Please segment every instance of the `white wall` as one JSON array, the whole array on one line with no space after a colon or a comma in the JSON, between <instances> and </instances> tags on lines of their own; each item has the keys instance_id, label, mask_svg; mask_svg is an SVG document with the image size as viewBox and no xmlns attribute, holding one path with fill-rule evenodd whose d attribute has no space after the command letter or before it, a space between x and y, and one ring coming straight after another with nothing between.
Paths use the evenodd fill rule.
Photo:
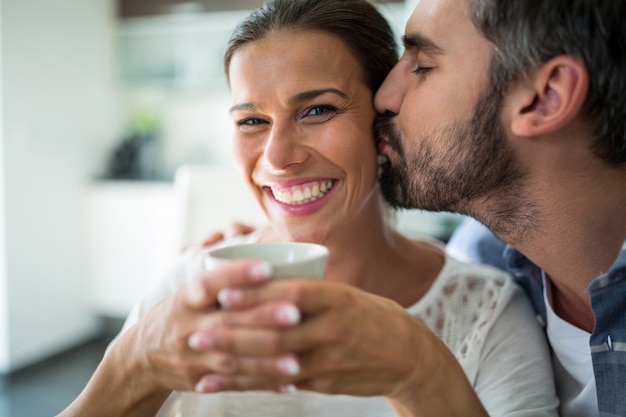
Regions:
<instances>
[{"instance_id":1,"label":"white wall","mask_svg":"<svg viewBox=\"0 0 626 417\"><path fill-rule=\"evenodd\" d=\"M0 100L0 370L8 369L9 365L8 320L8 304L7 300L6 261L5 251L6 249L5 240L5 212L4 173L2 161L4 160L4 150L3 129L4 123L3 119L4 111L4 100ZM3 41L4 26L1 18L2 14L3 4L0 0L0 99L3 95Z\"/></svg>"},{"instance_id":2,"label":"white wall","mask_svg":"<svg viewBox=\"0 0 626 417\"><path fill-rule=\"evenodd\" d=\"M404 1L407 12L406 20L408 20L408 18L413 11L415 7L419 2L421 0L406 0Z\"/></svg>"},{"instance_id":3,"label":"white wall","mask_svg":"<svg viewBox=\"0 0 626 417\"><path fill-rule=\"evenodd\" d=\"M115 112L115 71L113 56L114 1L110 0L2 0L0 17L2 62L0 142L2 151L0 162L0 203L4 209L0 223L0 372L9 372L94 335L98 325L90 312L84 255L84 240L81 204L83 187L92 175L99 172L103 154L118 134L117 119Z\"/></svg>"}]
</instances>

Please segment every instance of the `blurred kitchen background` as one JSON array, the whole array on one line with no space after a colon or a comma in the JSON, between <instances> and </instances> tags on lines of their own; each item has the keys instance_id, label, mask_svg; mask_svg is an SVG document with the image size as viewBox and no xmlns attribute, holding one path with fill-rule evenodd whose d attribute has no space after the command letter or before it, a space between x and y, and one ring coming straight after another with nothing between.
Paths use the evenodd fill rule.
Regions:
<instances>
[{"instance_id":1,"label":"blurred kitchen background","mask_svg":"<svg viewBox=\"0 0 626 417\"><path fill-rule=\"evenodd\" d=\"M52 415L61 410L81 390L102 354L102 349L143 290L160 275L180 250L173 179L177 168L186 164L207 164L226 171L233 170L230 154L229 96L222 70L222 50L235 23L263 1L257 0L0 0L0 417ZM399 214L399 226L408 234L429 235L445 239L459 219L451 215L410 211ZM378 0L381 9L401 35L405 21L417 0Z\"/></svg>"}]
</instances>

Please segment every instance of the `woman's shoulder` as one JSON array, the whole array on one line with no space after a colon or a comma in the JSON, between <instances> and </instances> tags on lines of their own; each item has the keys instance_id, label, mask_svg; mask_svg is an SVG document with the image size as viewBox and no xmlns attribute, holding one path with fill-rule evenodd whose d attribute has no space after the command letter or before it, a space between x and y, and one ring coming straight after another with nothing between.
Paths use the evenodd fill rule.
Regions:
<instances>
[{"instance_id":1,"label":"woman's shoulder","mask_svg":"<svg viewBox=\"0 0 626 417\"><path fill-rule=\"evenodd\" d=\"M446 253L446 266L442 272L443 278L447 280L461 280L488 287L493 286L504 288L508 290L517 287L510 273L491 265L461 261L451 255Z\"/></svg>"},{"instance_id":2,"label":"woman's shoulder","mask_svg":"<svg viewBox=\"0 0 626 417\"><path fill-rule=\"evenodd\" d=\"M480 349L490 329L515 297L524 296L509 274L490 266L462 262L445 253L445 265L430 290L412 312L421 320L439 337L445 342L458 359L473 355L472 350Z\"/></svg>"},{"instance_id":3,"label":"woman's shoulder","mask_svg":"<svg viewBox=\"0 0 626 417\"><path fill-rule=\"evenodd\" d=\"M440 298L447 305L457 305L462 306L463 310L478 315L497 316L517 293L521 291L510 274L490 265L477 264L460 261L447 254L445 264L438 278L440 290L439 294Z\"/></svg>"},{"instance_id":4,"label":"woman's shoulder","mask_svg":"<svg viewBox=\"0 0 626 417\"><path fill-rule=\"evenodd\" d=\"M435 284L432 288L436 294L456 299L458 297L464 299L471 296L483 299L497 299L508 300L515 292L519 290L511 275L507 272L490 265L461 261L446 251L446 247L442 242L434 241L424 241L435 250L439 252L444 259L444 265L438 276Z\"/></svg>"}]
</instances>

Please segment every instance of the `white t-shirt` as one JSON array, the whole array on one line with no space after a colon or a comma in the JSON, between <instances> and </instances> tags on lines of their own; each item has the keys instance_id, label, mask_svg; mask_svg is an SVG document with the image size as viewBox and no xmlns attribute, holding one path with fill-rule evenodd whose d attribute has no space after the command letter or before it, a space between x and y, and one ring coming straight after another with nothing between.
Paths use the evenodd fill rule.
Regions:
<instances>
[{"instance_id":1,"label":"white t-shirt","mask_svg":"<svg viewBox=\"0 0 626 417\"><path fill-rule=\"evenodd\" d=\"M421 320L439 337L443 340L459 361L471 383L491 416L556 416L558 404L554 387L550 355L544 333L537 322L528 300L507 274L494 268L461 263L447 255L441 245L435 245L445 257L445 264L437 279L423 298L407 309L412 315ZM161 410L158 416L192 416L213 417L224 416L287 417L300 416L375 417L396 416L384 397L365 398L342 395L327 395L306 391L299 391L292 394L277 394L266 392L223 393L213 394L173 393ZM182 285L196 277L202 266L203 249L187 252L158 286L142 301L134 307L122 331L133 325L140 317Z\"/></svg>"},{"instance_id":2,"label":"white t-shirt","mask_svg":"<svg viewBox=\"0 0 626 417\"><path fill-rule=\"evenodd\" d=\"M553 350L553 363L558 396L561 403L559 409L560 417L594 417L599 415L597 401L595 380L589 344L590 333L577 327L562 319L555 313L552 307L552 300L551 287L544 274L544 301L546 305L546 314L547 322L546 329L547 335Z\"/></svg>"}]
</instances>

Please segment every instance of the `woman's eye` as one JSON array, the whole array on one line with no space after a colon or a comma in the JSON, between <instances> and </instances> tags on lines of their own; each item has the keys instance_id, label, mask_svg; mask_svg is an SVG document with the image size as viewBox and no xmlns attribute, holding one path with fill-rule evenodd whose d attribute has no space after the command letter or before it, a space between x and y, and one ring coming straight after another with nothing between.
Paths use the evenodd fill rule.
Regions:
<instances>
[{"instance_id":1,"label":"woman's eye","mask_svg":"<svg viewBox=\"0 0 626 417\"><path fill-rule=\"evenodd\" d=\"M319 105L321 106L316 106L312 107L306 112L306 116L317 116L328 115L329 113L333 113L337 110L334 106L326 105Z\"/></svg>"},{"instance_id":2,"label":"woman's eye","mask_svg":"<svg viewBox=\"0 0 626 417\"><path fill-rule=\"evenodd\" d=\"M257 118L249 118L238 121L237 124L240 126L256 126L261 124L266 123L265 120Z\"/></svg>"}]
</instances>

